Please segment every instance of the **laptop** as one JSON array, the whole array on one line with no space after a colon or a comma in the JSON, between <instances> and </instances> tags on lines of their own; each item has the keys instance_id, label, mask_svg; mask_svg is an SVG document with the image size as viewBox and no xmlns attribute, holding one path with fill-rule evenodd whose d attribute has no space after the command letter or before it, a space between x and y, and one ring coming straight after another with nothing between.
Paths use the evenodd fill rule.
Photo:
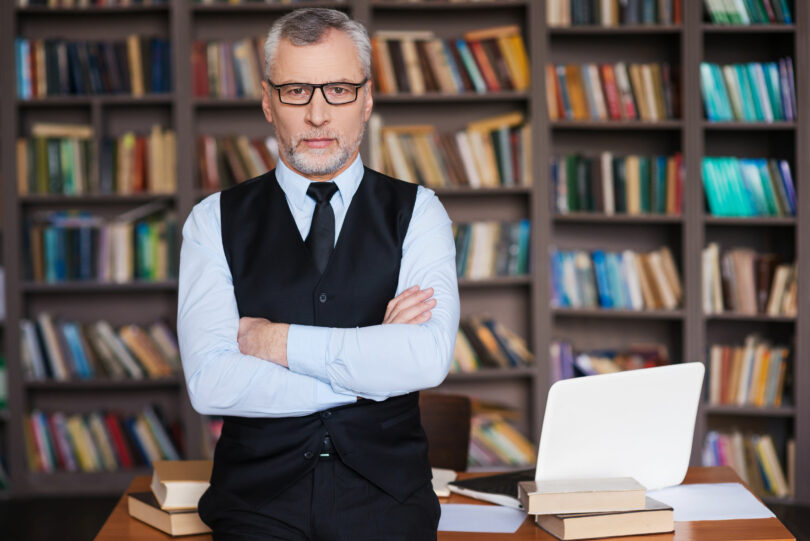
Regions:
<instances>
[{"instance_id":1,"label":"laptop","mask_svg":"<svg viewBox=\"0 0 810 541\"><path fill-rule=\"evenodd\" d=\"M693 362L557 381L549 390L538 450L537 468L449 483L450 491L503 505L520 508L516 488L519 481L533 479L537 481L590 478L633 477L649 490L680 484L684 479L690 459L696 417L705 371L703 363Z\"/></svg>"}]
</instances>

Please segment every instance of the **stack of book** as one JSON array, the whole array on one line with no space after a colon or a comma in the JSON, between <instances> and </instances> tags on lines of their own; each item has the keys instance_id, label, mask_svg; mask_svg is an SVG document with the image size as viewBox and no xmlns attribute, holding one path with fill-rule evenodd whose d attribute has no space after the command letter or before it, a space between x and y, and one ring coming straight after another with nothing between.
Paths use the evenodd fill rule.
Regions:
<instances>
[{"instance_id":1,"label":"stack of book","mask_svg":"<svg viewBox=\"0 0 810 541\"><path fill-rule=\"evenodd\" d=\"M159 321L146 328L135 324L123 325L116 332L109 322L103 320L88 324L53 318L48 312L41 312L34 321L27 319L21 320L21 345L23 374L27 381L54 380L58 381L100 379L149 379L170 377L179 371L179 352L175 335L164 322Z\"/></svg>"},{"instance_id":2,"label":"stack of book","mask_svg":"<svg viewBox=\"0 0 810 541\"><path fill-rule=\"evenodd\" d=\"M210 479L213 463L209 460L182 461L176 460L167 461L161 460L153 463L154 470L150 490L146 492L134 492L127 495L128 515L172 536L200 534L210 532L209 528L202 522L197 511L199 500L210 484Z\"/></svg>"},{"instance_id":3,"label":"stack of book","mask_svg":"<svg viewBox=\"0 0 810 541\"><path fill-rule=\"evenodd\" d=\"M171 427L165 422L157 407L147 406L140 413L127 415L99 411L83 414L66 415L61 412L46 413L35 409L25 418L23 423L27 461L31 472L78 471L87 472L114 471L148 465L159 459L178 460L180 426L174 422Z\"/></svg>"},{"instance_id":4,"label":"stack of book","mask_svg":"<svg viewBox=\"0 0 810 541\"><path fill-rule=\"evenodd\" d=\"M713 23L723 25L782 24L793 24L793 19L788 0L759 0L740 2L728 2L721 0L704 0L704 5Z\"/></svg>"},{"instance_id":5,"label":"stack of book","mask_svg":"<svg viewBox=\"0 0 810 541\"><path fill-rule=\"evenodd\" d=\"M488 118L469 123L466 130L441 134L431 125L382 126L382 121L378 115L373 115L369 124L372 167L390 176L434 188L454 187L495 188L506 186L528 186L532 184L531 165L531 130L522 113L516 112Z\"/></svg>"},{"instance_id":6,"label":"stack of book","mask_svg":"<svg viewBox=\"0 0 810 541\"><path fill-rule=\"evenodd\" d=\"M551 343L550 352L551 382L576 377L610 373L636 369L667 365L670 363L667 347L663 344L630 344L626 350L603 350L583 352L575 354L572 344L564 340L556 340Z\"/></svg>"},{"instance_id":7,"label":"stack of book","mask_svg":"<svg viewBox=\"0 0 810 541\"><path fill-rule=\"evenodd\" d=\"M32 126L32 137L17 139L17 181L19 194L57 194L61 195L159 193L175 193L177 184L176 171L176 136L172 130L164 130L158 125L154 125L149 135L138 135L130 131L117 138L106 136L102 138L100 164L97 159L94 144L92 127L88 125L71 125L36 123Z\"/></svg>"},{"instance_id":8,"label":"stack of book","mask_svg":"<svg viewBox=\"0 0 810 541\"><path fill-rule=\"evenodd\" d=\"M166 93L172 90L170 42L164 38L129 35L125 41L77 41L58 39L15 39L16 77L17 92L20 99L28 99L62 95L128 94L135 96L142 96L147 93Z\"/></svg>"},{"instance_id":9,"label":"stack of book","mask_svg":"<svg viewBox=\"0 0 810 541\"><path fill-rule=\"evenodd\" d=\"M261 82L264 78L263 51L264 37L246 38L235 42L215 41L193 41L192 46L192 92L195 97L230 98L261 98L262 94Z\"/></svg>"},{"instance_id":10,"label":"stack of book","mask_svg":"<svg viewBox=\"0 0 810 541\"><path fill-rule=\"evenodd\" d=\"M176 240L176 218L173 211L165 211L163 201L156 201L110 219L83 211L46 211L33 214L26 219L23 232L26 278L38 282L55 283L69 281L90 281L124 283L136 280L153 282L164 281L177 276L176 263L179 244Z\"/></svg>"},{"instance_id":11,"label":"stack of book","mask_svg":"<svg viewBox=\"0 0 810 541\"><path fill-rule=\"evenodd\" d=\"M786 445L787 474L781 463L773 440L770 434L743 433L739 431L723 433L712 430L707 433L704 444L702 460L704 466L731 466L756 495L761 496L775 496L781 498L792 496L795 492L795 440L789 440Z\"/></svg>"},{"instance_id":12,"label":"stack of book","mask_svg":"<svg viewBox=\"0 0 810 541\"><path fill-rule=\"evenodd\" d=\"M649 253L637 253L629 250L619 253L597 250L590 253L584 250L566 251L553 250L551 256L552 306L560 308L595 308L637 310L676 309L681 305L683 294L681 280L670 251L666 246Z\"/></svg>"},{"instance_id":13,"label":"stack of book","mask_svg":"<svg viewBox=\"0 0 810 541\"><path fill-rule=\"evenodd\" d=\"M518 497L525 511L535 517L535 522L538 526L561 540L570 540L674 532L674 511L672 507L646 496L646 489L633 478L610 478L606 479L585 479L534 481L522 481L518 483Z\"/></svg>"},{"instance_id":14,"label":"stack of book","mask_svg":"<svg viewBox=\"0 0 810 541\"><path fill-rule=\"evenodd\" d=\"M732 157L704 157L702 165L704 193L712 216L737 217L766 216L796 216L796 195L789 163L785 160L765 159L743 159Z\"/></svg>"},{"instance_id":15,"label":"stack of book","mask_svg":"<svg viewBox=\"0 0 810 541\"><path fill-rule=\"evenodd\" d=\"M472 417L468 466L481 468L510 466L515 467L524 467L535 463L537 454L536 447L506 420L510 414L491 410L481 413L475 413L478 408L474 408L474 413Z\"/></svg>"},{"instance_id":16,"label":"stack of book","mask_svg":"<svg viewBox=\"0 0 810 541\"><path fill-rule=\"evenodd\" d=\"M679 118L681 109L680 96L680 68L665 63L633 64L628 65L623 62L613 64L598 65L594 63L547 65L546 80L547 105L550 119L611 121L626 120L660 121Z\"/></svg>"},{"instance_id":17,"label":"stack of book","mask_svg":"<svg viewBox=\"0 0 810 541\"><path fill-rule=\"evenodd\" d=\"M637 215L643 213L677 215L681 213L683 199L684 171L682 155L678 153L672 156L615 156L610 152L603 152L597 157L584 156L578 153L551 157L551 178L554 188L554 210L561 214L580 212L598 212L606 215L623 214Z\"/></svg>"},{"instance_id":18,"label":"stack of book","mask_svg":"<svg viewBox=\"0 0 810 541\"><path fill-rule=\"evenodd\" d=\"M551 27L564 27L590 25L598 25L610 27L641 24L650 25L658 24L662 25L681 24L682 20L681 0L669 0L664 2L657 0L546 0L547 23Z\"/></svg>"},{"instance_id":19,"label":"stack of book","mask_svg":"<svg viewBox=\"0 0 810 541\"><path fill-rule=\"evenodd\" d=\"M502 324L489 317L470 317L462 320L459 327L450 372L474 372L482 369L506 369L530 366L534 360L523 339Z\"/></svg>"},{"instance_id":20,"label":"stack of book","mask_svg":"<svg viewBox=\"0 0 810 541\"><path fill-rule=\"evenodd\" d=\"M507 223L494 221L476 222L469 224L453 224L453 228L456 250L457 273L460 278L483 279L499 276L525 276L529 271L530 224L529 219L514 223Z\"/></svg>"},{"instance_id":21,"label":"stack of book","mask_svg":"<svg viewBox=\"0 0 810 541\"><path fill-rule=\"evenodd\" d=\"M703 62L700 67L701 77L701 89L706 117L713 122L725 122L734 121L757 122L792 121L797 119L795 85L792 59L788 57L775 62L725 65Z\"/></svg>"},{"instance_id":22,"label":"stack of book","mask_svg":"<svg viewBox=\"0 0 810 541\"><path fill-rule=\"evenodd\" d=\"M430 92L457 94L465 92L485 93L506 90L526 91L529 86L529 62L523 39L517 24L469 31L457 39L439 39L430 30L389 30L376 32L371 40L372 47L374 87L382 94L408 93L414 95L421 95Z\"/></svg>"},{"instance_id":23,"label":"stack of book","mask_svg":"<svg viewBox=\"0 0 810 541\"><path fill-rule=\"evenodd\" d=\"M200 136L197 141L197 151L200 179L200 186L204 193L213 193L262 174L276 167L278 160L278 143L275 137L271 136L264 138L250 138L244 135L234 135L221 137L207 136Z\"/></svg>"},{"instance_id":24,"label":"stack of book","mask_svg":"<svg viewBox=\"0 0 810 541\"><path fill-rule=\"evenodd\" d=\"M727 312L752 315L761 314L792 317L796 316L798 291L797 268L796 263L780 263L779 257L774 254L759 254L748 248L739 248L728 250L720 258L720 248L718 243L711 243L702 251L703 306L705 314L720 314Z\"/></svg>"},{"instance_id":25,"label":"stack of book","mask_svg":"<svg viewBox=\"0 0 810 541\"><path fill-rule=\"evenodd\" d=\"M773 346L755 335L749 335L745 340L744 346L739 347L712 345L709 352L709 404L714 405L729 405L765 407L778 407L782 405L785 387L788 376L790 350L783 346Z\"/></svg>"}]
</instances>

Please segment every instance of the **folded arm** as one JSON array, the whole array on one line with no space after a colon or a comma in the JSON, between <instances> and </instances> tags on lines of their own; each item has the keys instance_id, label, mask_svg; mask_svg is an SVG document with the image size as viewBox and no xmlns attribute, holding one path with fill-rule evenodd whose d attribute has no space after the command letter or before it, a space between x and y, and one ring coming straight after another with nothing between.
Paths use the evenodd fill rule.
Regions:
<instances>
[{"instance_id":1,"label":"folded arm","mask_svg":"<svg viewBox=\"0 0 810 541\"><path fill-rule=\"evenodd\" d=\"M415 324L387 324L351 329L291 325L287 339L286 360L291 372L314 377L329 384L334 391L379 400L421 389L435 387L446 377L452 358L459 318L459 304L455 258L455 249L450 218L432 191L420 187L410 225L404 241L397 296L415 284L422 289L432 288L435 302L429 320Z\"/></svg>"},{"instance_id":2,"label":"folded arm","mask_svg":"<svg viewBox=\"0 0 810 541\"><path fill-rule=\"evenodd\" d=\"M240 353L237 337L239 318L230 270L225 257L221 236L219 210L219 194L214 194L195 206L183 228L183 240L180 257L177 328L183 369L192 406L201 414L247 416L289 416L304 415L357 400L355 396L337 392L328 384L310 376L293 372L283 367L256 357Z\"/></svg>"}]
</instances>

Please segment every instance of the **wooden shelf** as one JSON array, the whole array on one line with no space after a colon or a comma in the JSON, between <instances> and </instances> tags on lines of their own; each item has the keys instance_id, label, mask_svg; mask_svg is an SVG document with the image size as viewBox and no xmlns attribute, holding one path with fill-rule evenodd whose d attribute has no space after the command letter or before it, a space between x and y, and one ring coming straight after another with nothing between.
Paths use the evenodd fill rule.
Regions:
<instances>
[{"instance_id":1,"label":"wooden shelf","mask_svg":"<svg viewBox=\"0 0 810 541\"><path fill-rule=\"evenodd\" d=\"M796 225L797 222L795 217L725 217L707 216L703 219L706 225L719 226L742 226L746 227L755 226L787 226L791 227Z\"/></svg>"},{"instance_id":2,"label":"wooden shelf","mask_svg":"<svg viewBox=\"0 0 810 541\"><path fill-rule=\"evenodd\" d=\"M26 480L34 492L39 495L88 496L114 495L120 497L136 475L152 475L151 467L141 467L127 470L108 472L63 472L43 473L25 472Z\"/></svg>"},{"instance_id":3,"label":"wooden shelf","mask_svg":"<svg viewBox=\"0 0 810 541\"><path fill-rule=\"evenodd\" d=\"M458 284L460 288L483 288L502 287L523 286L530 285L532 280L530 275L525 275L521 276L509 276L486 278L479 279L461 278L458 279Z\"/></svg>"},{"instance_id":4,"label":"wooden shelf","mask_svg":"<svg viewBox=\"0 0 810 541\"><path fill-rule=\"evenodd\" d=\"M708 130L751 130L774 131L795 130L797 126L797 122L791 121L761 122L746 122L742 121L724 122L712 122L704 119L703 127Z\"/></svg>"},{"instance_id":5,"label":"wooden shelf","mask_svg":"<svg viewBox=\"0 0 810 541\"><path fill-rule=\"evenodd\" d=\"M566 120L551 121L551 128L556 129L600 130L679 130L683 128L684 124L682 120L667 120L654 122L637 120L633 121L596 121L588 120L584 121Z\"/></svg>"},{"instance_id":6,"label":"wooden shelf","mask_svg":"<svg viewBox=\"0 0 810 541\"><path fill-rule=\"evenodd\" d=\"M793 417L795 414L795 408L791 407L764 407L746 406L724 405L706 405L704 409L707 414L712 415L737 416L758 417Z\"/></svg>"},{"instance_id":7,"label":"wooden shelf","mask_svg":"<svg viewBox=\"0 0 810 541\"><path fill-rule=\"evenodd\" d=\"M384 1L372 0L371 4L372 10L385 11L391 11L395 10L412 11L450 10L493 9L501 9L513 7L523 7L528 5L533 0L494 0L463 2L432 1L428 2L398 1Z\"/></svg>"},{"instance_id":8,"label":"wooden shelf","mask_svg":"<svg viewBox=\"0 0 810 541\"><path fill-rule=\"evenodd\" d=\"M683 224L683 217L679 215L649 214L636 215L622 214L607 215L602 213L584 212L575 212L566 214L554 214L553 218L554 222L561 223L600 223L631 224Z\"/></svg>"},{"instance_id":9,"label":"wooden shelf","mask_svg":"<svg viewBox=\"0 0 810 541\"><path fill-rule=\"evenodd\" d=\"M151 379L147 378L139 380L135 379L112 380L106 379L75 380L67 381L26 381L25 385L28 390L35 391L81 391L104 390L128 390L151 389L165 387L174 388L181 384L181 380L179 376L175 376L167 378Z\"/></svg>"},{"instance_id":10,"label":"wooden shelf","mask_svg":"<svg viewBox=\"0 0 810 541\"><path fill-rule=\"evenodd\" d=\"M478 102L515 101L527 101L530 95L524 91L501 91L484 93L468 92L455 94L451 93L441 93L431 92L420 95L406 94L382 94L378 93L374 95L375 104L399 104L422 103L450 103L457 102L461 103Z\"/></svg>"},{"instance_id":11,"label":"wooden shelf","mask_svg":"<svg viewBox=\"0 0 810 541\"><path fill-rule=\"evenodd\" d=\"M140 194L125 195L111 194L97 194L77 195L73 196L67 195L46 195L34 194L18 196L20 203L27 206L48 205L107 205L111 204L120 205L129 205L147 203L155 201L161 201L172 202L177 199L177 194L155 194L144 193Z\"/></svg>"},{"instance_id":12,"label":"wooden shelf","mask_svg":"<svg viewBox=\"0 0 810 541\"><path fill-rule=\"evenodd\" d=\"M730 312L726 312L718 314L704 314L705 320L728 321L741 321L764 322L776 322L793 323L797 320L795 316L772 316L765 314L746 314Z\"/></svg>"},{"instance_id":13,"label":"wooden shelf","mask_svg":"<svg viewBox=\"0 0 810 541\"><path fill-rule=\"evenodd\" d=\"M162 5L143 5L121 6L99 7L79 8L81 7L61 8L52 8L44 6L35 6L23 7L15 6L16 13L22 15L83 15L125 14L154 13L159 13L163 15L169 11L169 3Z\"/></svg>"},{"instance_id":14,"label":"wooden shelf","mask_svg":"<svg viewBox=\"0 0 810 541\"><path fill-rule=\"evenodd\" d=\"M133 292L135 293L153 291L176 291L177 287L177 280L169 280L158 282L137 281L126 283L110 283L91 281L62 282L54 283L23 282L22 286L22 290L27 293L100 293L123 292Z\"/></svg>"},{"instance_id":15,"label":"wooden shelf","mask_svg":"<svg viewBox=\"0 0 810 541\"><path fill-rule=\"evenodd\" d=\"M234 108L239 107L243 107L247 108L252 107L261 107L261 98L245 97L226 98L212 97L193 97L192 102L193 106L202 109Z\"/></svg>"},{"instance_id":16,"label":"wooden shelf","mask_svg":"<svg viewBox=\"0 0 810 541\"><path fill-rule=\"evenodd\" d=\"M17 98L16 102L18 107L64 107L89 106L94 104L105 105L124 105L128 106L135 105L168 105L174 102L174 93L155 93L153 94L146 94L140 97L127 94L76 95L50 96L39 98L23 99Z\"/></svg>"},{"instance_id":17,"label":"wooden shelf","mask_svg":"<svg viewBox=\"0 0 810 541\"><path fill-rule=\"evenodd\" d=\"M285 12L300 8L311 7L321 7L332 8L351 7L350 2L323 1L314 1L310 2L301 2L281 4L282 3L266 4L260 2L241 4L213 4L209 5L195 4L191 6L192 13L199 13L203 14L207 13L216 14L232 13L275 12Z\"/></svg>"},{"instance_id":18,"label":"wooden shelf","mask_svg":"<svg viewBox=\"0 0 810 541\"><path fill-rule=\"evenodd\" d=\"M756 34L779 33L795 33L796 29L795 24L762 24L740 25L722 25L709 23L705 23L700 27L705 33L730 34Z\"/></svg>"},{"instance_id":19,"label":"wooden shelf","mask_svg":"<svg viewBox=\"0 0 810 541\"><path fill-rule=\"evenodd\" d=\"M605 318L630 319L647 319L670 320L681 320L685 317L683 310L674 310L670 311L664 310L638 310L610 309L594 308L590 309L584 308L580 309L572 308L552 308L552 315L559 317L582 317Z\"/></svg>"},{"instance_id":20,"label":"wooden shelf","mask_svg":"<svg viewBox=\"0 0 810 541\"><path fill-rule=\"evenodd\" d=\"M499 369L483 369L473 372L452 372L448 374L445 383L450 382L475 381L488 381L518 379L533 379L536 375L536 369L532 367L521 367L523 368Z\"/></svg>"},{"instance_id":21,"label":"wooden shelf","mask_svg":"<svg viewBox=\"0 0 810 541\"><path fill-rule=\"evenodd\" d=\"M607 26L587 25L563 27L549 27L549 34L552 36L562 36L571 35L578 36L609 35L613 36L636 35L658 35L665 34L678 35L682 33L683 29L681 25L630 25L611 27Z\"/></svg>"},{"instance_id":22,"label":"wooden shelf","mask_svg":"<svg viewBox=\"0 0 810 541\"><path fill-rule=\"evenodd\" d=\"M505 195L527 196L532 193L532 186L502 186L500 187L484 187L480 188L464 187L455 187L433 188L436 194L441 197L485 197Z\"/></svg>"}]
</instances>

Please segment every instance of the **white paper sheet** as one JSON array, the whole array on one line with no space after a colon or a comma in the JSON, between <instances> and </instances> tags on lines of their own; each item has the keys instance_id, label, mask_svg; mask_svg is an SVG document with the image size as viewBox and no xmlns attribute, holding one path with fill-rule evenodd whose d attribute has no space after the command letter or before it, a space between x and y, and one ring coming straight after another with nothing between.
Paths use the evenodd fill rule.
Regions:
<instances>
[{"instance_id":1,"label":"white paper sheet","mask_svg":"<svg viewBox=\"0 0 810 541\"><path fill-rule=\"evenodd\" d=\"M455 504L441 504L441 516L438 531L473 532L502 533L514 533L526 519L527 513L516 509L493 505Z\"/></svg>"},{"instance_id":2,"label":"white paper sheet","mask_svg":"<svg viewBox=\"0 0 810 541\"><path fill-rule=\"evenodd\" d=\"M738 483L719 483L715 484L686 484L647 492L647 496L672 506L674 510L674 518L675 522L692 521L723 520L769 518L776 516L742 485Z\"/></svg>"}]
</instances>

